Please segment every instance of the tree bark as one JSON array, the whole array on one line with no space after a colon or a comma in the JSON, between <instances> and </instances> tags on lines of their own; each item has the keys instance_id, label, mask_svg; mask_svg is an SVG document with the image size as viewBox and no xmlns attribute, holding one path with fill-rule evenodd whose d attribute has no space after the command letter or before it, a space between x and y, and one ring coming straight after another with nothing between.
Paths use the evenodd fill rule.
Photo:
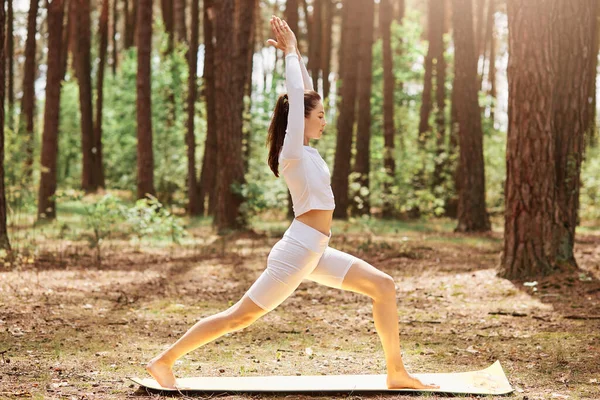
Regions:
<instances>
[{"instance_id":1,"label":"tree bark","mask_svg":"<svg viewBox=\"0 0 600 400\"><path fill-rule=\"evenodd\" d=\"M445 144L446 140L446 118L445 114L446 92L445 84L446 78L446 68L444 38L445 28L445 7L438 4L436 15L436 19L438 26L435 30L435 34L433 38L434 59L436 60L435 69L435 76L436 86L435 90L436 96L435 126L436 150L436 155L433 176L433 189L444 184L443 172L447 164L447 157L444 157L444 153L447 153Z\"/></svg>"},{"instance_id":2,"label":"tree bark","mask_svg":"<svg viewBox=\"0 0 600 400\"><path fill-rule=\"evenodd\" d=\"M138 3L146 0L124 0L125 28L124 48L127 49L136 45L135 41L138 23ZM130 7L130 1L132 5Z\"/></svg>"},{"instance_id":3,"label":"tree bark","mask_svg":"<svg viewBox=\"0 0 600 400\"><path fill-rule=\"evenodd\" d=\"M495 118L495 105L497 98L496 68L496 54L497 48L494 16L496 9L496 5L494 0L491 0L489 7L489 17L488 21L489 39L490 53L489 57L488 78L490 86L489 93L490 97L493 99L490 108L490 119L494 124Z\"/></svg>"},{"instance_id":4,"label":"tree bark","mask_svg":"<svg viewBox=\"0 0 600 400\"><path fill-rule=\"evenodd\" d=\"M383 187L384 199L382 214L383 218L390 218L394 216L394 207L391 199L393 183L395 178L394 141L394 90L395 84L394 80L391 38L391 24L393 16L391 0L381 0L379 11L379 26L381 31L383 52L384 101L383 102L384 124L384 166L386 171L387 177Z\"/></svg>"},{"instance_id":5,"label":"tree bark","mask_svg":"<svg viewBox=\"0 0 600 400\"><path fill-rule=\"evenodd\" d=\"M14 131L14 77L14 17L13 0L7 0L6 43L6 57L8 61L8 79L7 83L8 89L8 110L7 125Z\"/></svg>"},{"instance_id":6,"label":"tree bark","mask_svg":"<svg viewBox=\"0 0 600 400\"><path fill-rule=\"evenodd\" d=\"M480 80L480 90L481 90L486 69L486 63L489 49L492 43L492 38L494 26L495 0L489 0L488 3L487 13L485 27L485 32L484 36L482 40L482 50L483 60L481 69ZM489 64L487 67L489 71Z\"/></svg>"},{"instance_id":7,"label":"tree bark","mask_svg":"<svg viewBox=\"0 0 600 400\"><path fill-rule=\"evenodd\" d=\"M456 230L461 232L484 231L490 230L490 223L485 204L485 182L483 152L483 135L480 108L478 102L478 82L477 67L472 24L472 0L455 0L453 14L455 54L455 78L454 85L459 136L459 159L461 175L458 208L458 225Z\"/></svg>"},{"instance_id":8,"label":"tree bark","mask_svg":"<svg viewBox=\"0 0 600 400\"><path fill-rule=\"evenodd\" d=\"M217 162L217 152L216 107L215 100L216 96L215 77L215 51L213 43L214 36L215 14L215 9L214 0L204 0L204 9L203 13L204 19L203 29L205 44L203 79L204 93L205 97L207 128L201 175L198 187L199 195L199 214L205 214L205 200L208 195L209 200L208 213L214 215L214 211L216 203L216 168L214 168Z\"/></svg>"},{"instance_id":9,"label":"tree bark","mask_svg":"<svg viewBox=\"0 0 600 400\"><path fill-rule=\"evenodd\" d=\"M5 195L4 170L4 148L5 116L4 112L6 67L5 40L5 1L2 0L0 10L0 104L2 104L0 112L0 248L9 251L11 250L7 229L7 207Z\"/></svg>"},{"instance_id":10,"label":"tree bark","mask_svg":"<svg viewBox=\"0 0 600 400\"><path fill-rule=\"evenodd\" d=\"M324 0L323 9L323 31L321 48L322 46L321 62L323 89L323 98L328 99L330 91L330 85L329 78L331 71L331 62L332 42L333 28L334 6L331 0Z\"/></svg>"},{"instance_id":11,"label":"tree bark","mask_svg":"<svg viewBox=\"0 0 600 400\"><path fill-rule=\"evenodd\" d=\"M83 190L87 193L95 192L98 188L98 184L96 171L96 155L97 149L95 145L94 134L92 95L91 70L91 43L90 20L90 0L73 0L77 15L73 22L77 33L75 54L75 58L79 91L81 118L82 150L82 176L81 185Z\"/></svg>"},{"instance_id":12,"label":"tree bark","mask_svg":"<svg viewBox=\"0 0 600 400\"><path fill-rule=\"evenodd\" d=\"M19 132L24 136L25 148L25 176L27 180L31 179L33 168L34 132L35 104L35 91L34 87L36 71L36 40L37 26L36 22L38 11L38 0L31 0L28 16L27 32L27 37L25 47L25 60L23 78L23 91Z\"/></svg>"},{"instance_id":13,"label":"tree bark","mask_svg":"<svg viewBox=\"0 0 600 400\"><path fill-rule=\"evenodd\" d=\"M64 0L64 4L66 24L63 30L62 42L61 49L61 72L62 80L66 79L65 78L68 65L68 57L70 52L71 38L72 20L72 16L75 14L71 12L72 4L75 0Z\"/></svg>"},{"instance_id":14,"label":"tree bark","mask_svg":"<svg viewBox=\"0 0 600 400\"><path fill-rule=\"evenodd\" d=\"M314 88L318 91L318 82L320 69L322 62L321 63L322 43L322 4L324 0L313 0L313 11L311 19L312 23L310 32L311 32L309 47L310 55L309 54L308 68L311 73Z\"/></svg>"},{"instance_id":15,"label":"tree bark","mask_svg":"<svg viewBox=\"0 0 600 400\"><path fill-rule=\"evenodd\" d=\"M219 129L217 133L217 199L213 223L220 235L229 230L243 228L247 223L240 209L243 199L242 193L236 193L231 185L244 185L244 178L242 148L242 102L244 75L245 69L240 69L240 51L244 45L238 42L237 47L235 41L239 39L240 29L236 32L235 22L232 18L236 10L236 0L220 0L216 6L216 37L215 56L216 82L217 125Z\"/></svg>"},{"instance_id":16,"label":"tree bark","mask_svg":"<svg viewBox=\"0 0 600 400\"><path fill-rule=\"evenodd\" d=\"M553 19L553 37L556 74L556 81L554 87L556 92L553 112L556 143L555 169L557 190L555 220L555 235L557 242L556 262L559 267L577 267L573 251L575 239L575 231L578 221L581 164L585 148L585 138L591 126L592 107L589 100L592 94L590 69L597 56L590 51L593 47L597 21L595 12L597 5L596 0L581 0L577 2L557 1L556 10Z\"/></svg>"},{"instance_id":17,"label":"tree bark","mask_svg":"<svg viewBox=\"0 0 600 400\"><path fill-rule=\"evenodd\" d=\"M56 203L53 197L56 193L57 183L58 130L59 128L60 108L55 105L60 104L61 84L63 77L62 57L60 53L68 51L63 41L64 0L54 0L50 2L46 0L46 6L48 10L48 50L46 96L44 115L44 127L42 137L40 185L38 195L37 219L56 219Z\"/></svg>"},{"instance_id":18,"label":"tree bark","mask_svg":"<svg viewBox=\"0 0 600 400\"><path fill-rule=\"evenodd\" d=\"M187 43L186 15L186 7L185 0L173 0L173 9L174 13L175 25L176 38L179 43Z\"/></svg>"},{"instance_id":19,"label":"tree bark","mask_svg":"<svg viewBox=\"0 0 600 400\"><path fill-rule=\"evenodd\" d=\"M153 151L152 120L151 83L151 50L152 28L152 0L139 0L139 6L137 13L137 39L138 56L137 79L137 198L142 199L149 195L155 196L155 191L153 179L154 172Z\"/></svg>"},{"instance_id":20,"label":"tree bark","mask_svg":"<svg viewBox=\"0 0 600 400\"><path fill-rule=\"evenodd\" d=\"M361 19L360 10L360 0L345 0L344 5L346 9L342 23L342 32L351 32L355 33L345 37L340 49L343 68L341 77L340 98L340 111L337 123L338 134L336 140L336 151L332 179L332 190L337 203L334 212L334 219L348 219L349 192L349 180L351 152L353 137L353 130L356 112L356 102L358 71L358 65L356 61L354 51L359 48Z\"/></svg>"},{"instance_id":21,"label":"tree bark","mask_svg":"<svg viewBox=\"0 0 600 400\"><path fill-rule=\"evenodd\" d=\"M591 97L592 101L591 108L592 109L590 118L591 120L591 125L586 138L586 146L596 146L597 144L598 127L597 120L597 90L596 90L598 70L598 55L600 48L600 2L596 6L596 23L594 27L592 53L596 57L592 57L590 74L592 78L590 84Z\"/></svg>"},{"instance_id":22,"label":"tree bark","mask_svg":"<svg viewBox=\"0 0 600 400\"><path fill-rule=\"evenodd\" d=\"M475 45L476 53L475 55L478 61L480 56L485 54L485 49L484 51L485 43L484 35L485 29L485 9L488 2L494 0L477 0L473 3L476 5L475 10L477 14L475 22L476 22L476 28Z\"/></svg>"},{"instance_id":23,"label":"tree bark","mask_svg":"<svg viewBox=\"0 0 600 400\"><path fill-rule=\"evenodd\" d=\"M418 142L419 148L423 153L431 132L431 128L429 122L431 112L433 107L432 100L433 81L434 47L437 30L442 29L438 25L439 22L437 16L439 8L436 0L428 0L428 51L424 61L424 71L425 69L420 111L420 119L418 131ZM423 185L423 176L419 178L421 186ZM424 171L419 174L423 175Z\"/></svg>"},{"instance_id":24,"label":"tree bark","mask_svg":"<svg viewBox=\"0 0 600 400\"><path fill-rule=\"evenodd\" d=\"M286 8L284 13L286 21L293 32L299 33L299 13L298 11L299 7L298 0L287 0L285 4Z\"/></svg>"},{"instance_id":25,"label":"tree bark","mask_svg":"<svg viewBox=\"0 0 600 400\"><path fill-rule=\"evenodd\" d=\"M403 24L403 20L405 15L405 0L394 0L396 1L396 5L395 9L396 9L395 17L399 25Z\"/></svg>"},{"instance_id":26,"label":"tree bark","mask_svg":"<svg viewBox=\"0 0 600 400\"><path fill-rule=\"evenodd\" d=\"M581 158L585 133L590 126L590 66L595 55L585 49L592 48L595 20L595 0L584 0L572 3L555 0L509 0L508 5L509 39L509 126L507 148L507 166L504 252L501 260L500 275L510 279L523 279L577 268L573 250L577 217Z\"/></svg>"},{"instance_id":27,"label":"tree bark","mask_svg":"<svg viewBox=\"0 0 600 400\"><path fill-rule=\"evenodd\" d=\"M505 226L504 249L501 265L503 276L509 278L532 276L551 272L553 260L553 220L556 180L554 168L556 154L555 147L553 119L551 113L554 91L555 71L550 67L553 62L549 49L552 42L551 28L554 0L520 1L508 1L509 37L509 52L508 77L510 94L509 101L509 123L506 154L507 162L507 175L505 187Z\"/></svg>"},{"instance_id":28,"label":"tree bark","mask_svg":"<svg viewBox=\"0 0 600 400\"><path fill-rule=\"evenodd\" d=\"M102 136L102 121L103 99L103 90L104 76L108 46L109 3L109 0L103 0L99 26L99 34L100 38L99 51L99 60L97 76L97 91L96 114L94 133L95 160L94 171L95 182L98 187L105 188L105 181L103 163Z\"/></svg>"},{"instance_id":29,"label":"tree bark","mask_svg":"<svg viewBox=\"0 0 600 400\"><path fill-rule=\"evenodd\" d=\"M361 8L360 44L358 48L359 54L358 104L358 113L356 147L356 152L354 170L358 175L357 181L360 185L360 190L356 193L352 200L353 208L353 213L360 215L370 215L370 184L369 180L370 164L371 112L372 60L372 52L374 32L374 2L371 0L367 0Z\"/></svg>"},{"instance_id":30,"label":"tree bark","mask_svg":"<svg viewBox=\"0 0 600 400\"><path fill-rule=\"evenodd\" d=\"M187 132L186 136L188 167L188 213L191 215L201 215L197 184L195 150L196 146L195 139L195 126L194 121L197 96L197 56L199 29L199 0L191 0L191 18L190 47L188 53L188 90L187 113Z\"/></svg>"},{"instance_id":31,"label":"tree bark","mask_svg":"<svg viewBox=\"0 0 600 400\"><path fill-rule=\"evenodd\" d=\"M161 0L161 5L162 15L165 27L165 30L168 36L167 54L171 54L174 48L175 33L174 28L174 0Z\"/></svg>"},{"instance_id":32,"label":"tree bark","mask_svg":"<svg viewBox=\"0 0 600 400\"><path fill-rule=\"evenodd\" d=\"M118 0L113 0L112 17L113 15L112 24L112 69L113 77L117 76L116 75L118 64L118 42L117 38L118 28Z\"/></svg>"}]
</instances>

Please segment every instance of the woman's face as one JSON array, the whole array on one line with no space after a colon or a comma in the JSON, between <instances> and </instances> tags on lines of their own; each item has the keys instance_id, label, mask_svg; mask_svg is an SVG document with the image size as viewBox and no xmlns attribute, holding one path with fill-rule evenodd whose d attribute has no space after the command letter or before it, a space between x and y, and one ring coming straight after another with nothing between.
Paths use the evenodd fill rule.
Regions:
<instances>
[{"instance_id":1,"label":"woman's face","mask_svg":"<svg viewBox=\"0 0 600 400\"><path fill-rule=\"evenodd\" d=\"M315 108L312 110L307 118L305 118L305 129L304 134L306 139L317 139L321 138L324 129L327 123L325 117L323 102L319 100Z\"/></svg>"}]
</instances>

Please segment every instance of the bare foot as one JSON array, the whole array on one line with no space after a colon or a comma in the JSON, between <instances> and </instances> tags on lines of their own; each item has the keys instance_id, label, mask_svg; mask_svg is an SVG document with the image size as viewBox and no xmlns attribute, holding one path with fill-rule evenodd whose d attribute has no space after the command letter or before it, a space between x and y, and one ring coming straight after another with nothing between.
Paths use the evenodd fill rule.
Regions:
<instances>
[{"instance_id":1,"label":"bare foot","mask_svg":"<svg viewBox=\"0 0 600 400\"><path fill-rule=\"evenodd\" d=\"M388 374L386 382L388 389L438 389L440 385L427 384L423 384L419 379L412 376L406 373L393 376Z\"/></svg>"},{"instance_id":2,"label":"bare foot","mask_svg":"<svg viewBox=\"0 0 600 400\"><path fill-rule=\"evenodd\" d=\"M176 380L172 371L172 366L162 361L158 356L149 362L146 366L146 369L152 376L162 387L172 389L176 389Z\"/></svg>"}]
</instances>

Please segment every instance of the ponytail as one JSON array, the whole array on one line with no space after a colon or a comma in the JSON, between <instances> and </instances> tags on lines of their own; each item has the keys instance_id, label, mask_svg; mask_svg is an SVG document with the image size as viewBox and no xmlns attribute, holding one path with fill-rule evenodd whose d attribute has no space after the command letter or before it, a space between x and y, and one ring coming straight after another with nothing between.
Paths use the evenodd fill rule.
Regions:
<instances>
[{"instance_id":1,"label":"ponytail","mask_svg":"<svg viewBox=\"0 0 600 400\"><path fill-rule=\"evenodd\" d=\"M277 100L270 125L268 131L267 146L269 146L268 165L276 177L279 177L278 167L279 163L279 154L283 145L287 128L289 109L288 94L282 94ZM321 99L320 95L316 91L309 90L304 92L304 117L307 118Z\"/></svg>"}]
</instances>

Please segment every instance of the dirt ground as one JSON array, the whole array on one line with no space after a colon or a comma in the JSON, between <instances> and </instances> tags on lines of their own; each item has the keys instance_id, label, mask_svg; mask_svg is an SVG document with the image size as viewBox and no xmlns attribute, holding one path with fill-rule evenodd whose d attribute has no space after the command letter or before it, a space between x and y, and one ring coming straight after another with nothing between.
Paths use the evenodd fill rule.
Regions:
<instances>
[{"instance_id":1,"label":"dirt ground","mask_svg":"<svg viewBox=\"0 0 600 400\"><path fill-rule=\"evenodd\" d=\"M237 301L263 270L269 250L286 229L286 222L272 223L269 229L218 239L206 225L192 229L193 244L160 246L143 246L115 240L104 245L102 265L98 265L95 254L85 242L44 239L19 269L0 268L0 399L83 399L160 398L159 394L146 393L126 378L146 375L142 365L181 335L198 319L218 312ZM508 397L519 399L600 399L600 234L578 234L576 250L581 272L528 282L511 282L495 276L502 244L502 234L463 235L430 226L414 228L351 231L346 224L335 222L331 246L354 254L396 278L403 358L410 372L456 372L483 369L499 359L515 392ZM281 306L245 330L224 337L193 352L178 362L175 372L179 376L227 376L343 374L384 374L383 352L373 325L370 299L360 295L305 282ZM277 398L408 398L415 396L382 395L340 396L262 395L218 395L224 399Z\"/></svg>"}]
</instances>

